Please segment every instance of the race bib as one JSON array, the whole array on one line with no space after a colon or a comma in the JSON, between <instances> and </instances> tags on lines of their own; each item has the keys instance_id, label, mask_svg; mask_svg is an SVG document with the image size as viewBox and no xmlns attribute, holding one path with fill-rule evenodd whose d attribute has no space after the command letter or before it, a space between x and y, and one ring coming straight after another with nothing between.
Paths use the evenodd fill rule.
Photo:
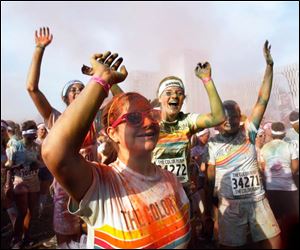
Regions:
<instances>
[{"instance_id":1,"label":"race bib","mask_svg":"<svg viewBox=\"0 0 300 250\"><path fill-rule=\"evenodd\" d=\"M31 170L29 166L28 166L24 167L24 168L20 170L20 177L24 179L24 180L29 179L30 179L38 174L38 170Z\"/></svg>"},{"instance_id":2,"label":"race bib","mask_svg":"<svg viewBox=\"0 0 300 250\"><path fill-rule=\"evenodd\" d=\"M236 172L231 173L231 184L234 197L235 196L241 196L246 195L253 194L262 189L261 183L260 181L260 177L256 169L252 171L248 171Z\"/></svg>"},{"instance_id":3,"label":"race bib","mask_svg":"<svg viewBox=\"0 0 300 250\"><path fill-rule=\"evenodd\" d=\"M160 167L169 171L176 175L181 183L185 183L188 182L187 166L186 159L184 158L174 158L172 159L157 159L155 163L160 166Z\"/></svg>"}]
</instances>

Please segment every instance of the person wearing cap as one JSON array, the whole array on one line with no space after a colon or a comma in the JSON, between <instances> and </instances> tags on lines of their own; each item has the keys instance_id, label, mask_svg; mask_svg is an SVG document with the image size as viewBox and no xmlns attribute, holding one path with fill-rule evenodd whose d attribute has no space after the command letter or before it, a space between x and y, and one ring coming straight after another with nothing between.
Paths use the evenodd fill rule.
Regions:
<instances>
[{"instance_id":1,"label":"person wearing cap","mask_svg":"<svg viewBox=\"0 0 300 250\"><path fill-rule=\"evenodd\" d=\"M15 201L18 213L13 229L13 234L12 247L24 247L31 242L31 219L36 217L39 197L40 185L38 175L39 165L41 164L40 151L40 146L35 142L37 131L37 127L34 121L29 120L22 123L21 127L23 140L18 141L18 143L13 145L7 149L8 163L9 168L12 170L13 188L14 199ZM22 237L24 233L24 239Z\"/></svg>"},{"instance_id":2,"label":"person wearing cap","mask_svg":"<svg viewBox=\"0 0 300 250\"><path fill-rule=\"evenodd\" d=\"M264 145L261 150L261 163L264 174L268 198L270 205L279 224L282 232L283 242L287 242L287 233L292 221L298 221L299 217L299 208L297 187L294 182L293 176L299 171L299 157L295 148L289 143L284 141L283 139L286 133L284 124L280 122L273 122L271 126L271 131L273 140Z\"/></svg>"},{"instance_id":3,"label":"person wearing cap","mask_svg":"<svg viewBox=\"0 0 300 250\"><path fill-rule=\"evenodd\" d=\"M272 86L273 70L273 62L268 41L266 41L263 48L263 52L266 63L266 68L262 84L260 88L258 98L245 124L244 129L240 127L241 117L241 111L239 105L233 100L227 100L223 102L226 119L219 127L220 134L210 139L208 143L209 152L208 167L207 173L209 189L212 197L214 192L218 195L218 239L220 246L235 248L241 247L249 243L247 239L248 233L251 233L253 247L262 248L281 248L280 229L269 205L261 180L257 160L255 145L255 138L269 100ZM207 201L212 203L212 199Z\"/></svg>"}]
</instances>

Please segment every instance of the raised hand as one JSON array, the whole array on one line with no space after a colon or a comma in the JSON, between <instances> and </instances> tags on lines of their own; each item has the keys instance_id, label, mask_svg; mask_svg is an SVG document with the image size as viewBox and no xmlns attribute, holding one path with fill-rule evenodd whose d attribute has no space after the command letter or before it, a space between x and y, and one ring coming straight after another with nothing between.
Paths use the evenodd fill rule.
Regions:
<instances>
[{"instance_id":1,"label":"raised hand","mask_svg":"<svg viewBox=\"0 0 300 250\"><path fill-rule=\"evenodd\" d=\"M206 80L211 78L211 67L209 63L207 62L203 63L205 64L198 63L196 69L195 67L195 72L196 76L202 80Z\"/></svg>"},{"instance_id":2,"label":"raised hand","mask_svg":"<svg viewBox=\"0 0 300 250\"><path fill-rule=\"evenodd\" d=\"M35 42L37 47L45 48L46 46L50 44L53 38L53 36L54 35L50 34L50 31L48 27L46 28L44 27L39 29L39 33L36 29L35 34Z\"/></svg>"},{"instance_id":3,"label":"raised hand","mask_svg":"<svg viewBox=\"0 0 300 250\"><path fill-rule=\"evenodd\" d=\"M266 40L264 44L263 52L264 54L265 59L267 64L273 66L274 62L273 63L273 59L270 52L271 48L271 44L270 46L268 40Z\"/></svg>"},{"instance_id":4,"label":"raised hand","mask_svg":"<svg viewBox=\"0 0 300 250\"><path fill-rule=\"evenodd\" d=\"M125 80L128 74L128 73L125 66L123 65L120 69L120 71L117 71L123 60L123 58L119 57L116 61L114 60L118 57L117 53L112 54L110 53L112 52L108 51L103 54L95 54L92 56L90 61L92 66L92 70L89 72L93 74L91 75L96 75L101 77L111 85L118 83L119 83Z\"/></svg>"}]
</instances>

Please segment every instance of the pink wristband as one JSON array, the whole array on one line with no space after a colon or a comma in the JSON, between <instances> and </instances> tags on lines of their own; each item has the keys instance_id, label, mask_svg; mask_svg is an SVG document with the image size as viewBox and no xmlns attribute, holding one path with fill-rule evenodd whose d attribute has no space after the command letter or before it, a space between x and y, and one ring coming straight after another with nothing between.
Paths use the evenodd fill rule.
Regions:
<instances>
[{"instance_id":1,"label":"pink wristband","mask_svg":"<svg viewBox=\"0 0 300 250\"><path fill-rule=\"evenodd\" d=\"M94 76L90 79L93 80L102 86L107 95L109 94L110 87L111 87L106 81L99 77L95 76Z\"/></svg>"},{"instance_id":2,"label":"pink wristband","mask_svg":"<svg viewBox=\"0 0 300 250\"><path fill-rule=\"evenodd\" d=\"M211 77L205 77L207 78L203 78L202 81L204 84L205 84L211 80Z\"/></svg>"}]
</instances>

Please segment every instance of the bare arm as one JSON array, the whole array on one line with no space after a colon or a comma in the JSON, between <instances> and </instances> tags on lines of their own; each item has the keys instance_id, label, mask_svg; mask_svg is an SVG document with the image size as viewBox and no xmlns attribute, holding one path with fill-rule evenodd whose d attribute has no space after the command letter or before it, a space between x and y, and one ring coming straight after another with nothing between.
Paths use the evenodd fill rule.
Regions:
<instances>
[{"instance_id":1,"label":"bare arm","mask_svg":"<svg viewBox=\"0 0 300 250\"><path fill-rule=\"evenodd\" d=\"M207 128L216 126L223 122L225 119L225 115L223 107L222 102L215 87L213 80L211 78L211 69L210 64L206 62L203 65L199 62L195 70L195 72L196 76L202 80L204 84L206 90L208 94L210 104L211 112L211 113L203 115L200 115L197 120L197 127L200 128Z\"/></svg>"},{"instance_id":2,"label":"bare arm","mask_svg":"<svg viewBox=\"0 0 300 250\"><path fill-rule=\"evenodd\" d=\"M297 159L293 159L291 162L291 169L294 176L299 170L299 160Z\"/></svg>"},{"instance_id":3,"label":"bare arm","mask_svg":"<svg viewBox=\"0 0 300 250\"><path fill-rule=\"evenodd\" d=\"M79 154L79 150L99 108L107 95L102 85L93 80L91 80L80 94L67 108L57 121L44 141L42 148L42 155L45 163L58 182L62 185L72 198L79 202L82 198L92 183L92 171L91 167L93 163L87 161ZM110 66L118 55L114 54L110 56L110 51L103 54L96 54L91 58L91 62L94 72L93 76L100 77L110 85L121 82L126 78L127 74L126 68L122 66L120 72L111 69ZM117 70L122 62L121 57L113 65ZM102 58L102 64L98 61Z\"/></svg>"},{"instance_id":4,"label":"bare arm","mask_svg":"<svg viewBox=\"0 0 300 250\"><path fill-rule=\"evenodd\" d=\"M258 129L262 119L268 103L270 97L272 85L273 75L273 61L272 57L270 53L271 45L269 47L268 42L267 40L264 45L264 55L266 62L266 68L261 88L260 87L258 98L256 103L252 111L249 121L254 123L255 127Z\"/></svg>"},{"instance_id":5,"label":"bare arm","mask_svg":"<svg viewBox=\"0 0 300 250\"><path fill-rule=\"evenodd\" d=\"M214 193L215 179L215 165L211 165L209 163L207 168L206 175L206 181L204 189L205 189L205 193L204 212L206 216L211 216L213 207L213 203L212 202Z\"/></svg>"},{"instance_id":6,"label":"bare arm","mask_svg":"<svg viewBox=\"0 0 300 250\"><path fill-rule=\"evenodd\" d=\"M50 33L49 28L40 28L39 33L35 30L35 38L36 48L35 48L31 64L28 75L27 82L27 90L39 112L44 119L48 119L51 113L52 108L48 101L44 95L39 89L38 87L40 75L40 71L42 59L46 46L51 43L53 37Z\"/></svg>"}]
</instances>

